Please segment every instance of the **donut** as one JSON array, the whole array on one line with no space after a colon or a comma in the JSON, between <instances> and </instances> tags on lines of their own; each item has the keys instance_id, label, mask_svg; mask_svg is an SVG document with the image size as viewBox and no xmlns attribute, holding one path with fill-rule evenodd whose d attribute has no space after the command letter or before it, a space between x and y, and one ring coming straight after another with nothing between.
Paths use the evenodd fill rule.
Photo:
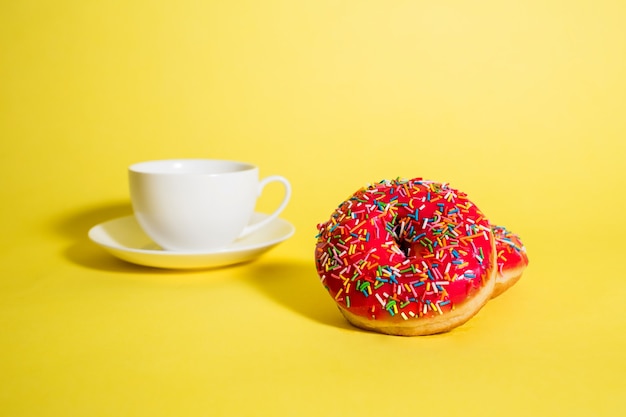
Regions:
<instances>
[{"instance_id":1,"label":"donut","mask_svg":"<svg viewBox=\"0 0 626 417\"><path fill-rule=\"evenodd\" d=\"M386 334L408 336L425 335L445 332L461 325L474 316L491 297L496 283L497 271L495 241L490 223L477 206L468 199L466 194L451 187L447 184L415 178L387 180L361 188L336 208L328 221L319 224L315 252L316 269L322 283L349 323L360 328Z\"/></svg>"},{"instance_id":2,"label":"donut","mask_svg":"<svg viewBox=\"0 0 626 417\"><path fill-rule=\"evenodd\" d=\"M529 262L526 249L518 235L512 232L503 226L492 225L492 231L495 240L497 256L497 275L496 282L492 296L494 298L501 294L517 282L521 277Z\"/></svg>"}]
</instances>

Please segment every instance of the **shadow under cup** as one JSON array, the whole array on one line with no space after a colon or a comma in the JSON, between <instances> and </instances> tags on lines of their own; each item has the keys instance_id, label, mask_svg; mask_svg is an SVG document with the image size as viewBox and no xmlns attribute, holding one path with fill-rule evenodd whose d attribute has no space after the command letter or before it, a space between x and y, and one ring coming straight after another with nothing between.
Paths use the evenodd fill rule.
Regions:
<instances>
[{"instance_id":1,"label":"shadow under cup","mask_svg":"<svg viewBox=\"0 0 626 417\"><path fill-rule=\"evenodd\" d=\"M134 213L142 229L159 245L165 250L190 252L215 250L225 246L243 236L251 233L275 219L285 207L290 197L291 189L289 182L281 176L271 176L259 181L257 167L251 164L234 161L203 159L177 159L142 162L130 166L128 171L130 192ZM285 188L285 196L277 209L268 217L261 222L250 225L257 199L266 184L274 181L281 182Z\"/></svg>"}]
</instances>

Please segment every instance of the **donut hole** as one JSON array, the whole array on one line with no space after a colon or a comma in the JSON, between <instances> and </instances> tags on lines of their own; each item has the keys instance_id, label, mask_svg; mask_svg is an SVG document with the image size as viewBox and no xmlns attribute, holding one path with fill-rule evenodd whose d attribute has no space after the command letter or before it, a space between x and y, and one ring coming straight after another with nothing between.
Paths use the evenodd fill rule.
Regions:
<instances>
[{"instance_id":1,"label":"donut hole","mask_svg":"<svg viewBox=\"0 0 626 417\"><path fill-rule=\"evenodd\" d=\"M399 239L395 241L399 248L406 257L409 258L413 257L415 254L413 248L413 243L405 239Z\"/></svg>"},{"instance_id":2,"label":"donut hole","mask_svg":"<svg viewBox=\"0 0 626 417\"><path fill-rule=\"evenodd\" d=\"M414 237L415 233L413 228L409 226L412 224L409 218L403 218L393 229L393 237L396 244L400 251L404 254L406 258L415 258L421 253L420 246L415 240Z\"/></svg>"},{"instance_id":3,"label":"donut hole","mask_svg":"<svg viewBox=\"0 0 626 417\"><path fill-rule=\"evenodd\" d=\"M399 250L404 254L406 258L416 261L425 257L428 257L433 251L432 241L426 238L426 233L419 227L422 226L412 219L407 217L401 219L393 228L392 236Z\"/></svg>"},{"instance_id":4,"label":"donut hole","mask_svg":"<svg viewBox=\"0 0 626 417\"><path fill-rule=\"evenodd\" d=\"M403 239L395 241L398 247L406 257L407 259L411 259L413 261L417 261L425 257L428 257L431 253L430 249L419 242L415 242L408 239Z\"/></svg>"}]
</instances>

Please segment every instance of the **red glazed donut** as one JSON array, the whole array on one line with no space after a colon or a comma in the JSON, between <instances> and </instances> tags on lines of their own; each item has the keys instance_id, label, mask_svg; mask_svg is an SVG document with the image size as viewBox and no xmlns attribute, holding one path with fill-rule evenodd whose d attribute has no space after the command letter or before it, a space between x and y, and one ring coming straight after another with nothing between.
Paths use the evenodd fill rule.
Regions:
<instances>
[{"instance_id":1,"label":"red glazed donut","mask_svg":"<svg viewBox=\"0 0 626 417\"><path fill-rule=\"evenodd\" d=\"M465 323L489 300L493 292L497 273L495 243L489 222L482 213L463 193L445 184L419 179L385 181L359 190L335 210L328 221L319 225L315 255L317 271L322 282L348 321L358 327L387 334L413 336L445 332Z\"/></svg>"},{"instance_id":2,"label":"red glazed donut","mask_svg":"<svg viewBox=\"0 0 626 417\"><path fill-rule=\"evenodd\" d=\"M519 236L502 226L492 226L492 231L496 242L497 262L497 268L498 272L494 291L492 298L496 297L516 283L521 278L522 274L529 262L525 247L522 242Z\"/></svg>"}]
</instances>

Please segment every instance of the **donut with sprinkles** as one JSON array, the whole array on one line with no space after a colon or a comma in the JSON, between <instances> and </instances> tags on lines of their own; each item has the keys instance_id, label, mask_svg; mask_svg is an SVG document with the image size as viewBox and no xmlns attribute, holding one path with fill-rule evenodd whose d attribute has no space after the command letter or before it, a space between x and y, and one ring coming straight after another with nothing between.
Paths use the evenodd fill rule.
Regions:
<instances>
[{"instance_id":1,"label":"donut with sprinkles","mask_svg":"<svg viewBox=\"0 0 626 417\"><path fill-rule=\"evenodd\" d=\"M522 242L520 237L503 226L493 225L492 230L496 244L497 260L497 275L496 282L492 296L494 298L501 294L517 282L521 277L529 262L526 249Z\"/></svg>"},{"instance_id":2,"label":"donut with sprinkles","mask_svg":"<svg viewBox=\"0 0 626 417\"><path fill-rule=\"evenodd\" d=\"M490 223L477 206L468 199L466 194L451 187L447 184L415 178L411 179L384 180L360 189L335 209L329 220L319 225L315 253L316 269L322 283L347 320L356 327L387 334L409 336L434 334L448 331L463 324L477 313L492 296L497 278L497 256L494 237Z\"/></svg>"}]
</instances>

